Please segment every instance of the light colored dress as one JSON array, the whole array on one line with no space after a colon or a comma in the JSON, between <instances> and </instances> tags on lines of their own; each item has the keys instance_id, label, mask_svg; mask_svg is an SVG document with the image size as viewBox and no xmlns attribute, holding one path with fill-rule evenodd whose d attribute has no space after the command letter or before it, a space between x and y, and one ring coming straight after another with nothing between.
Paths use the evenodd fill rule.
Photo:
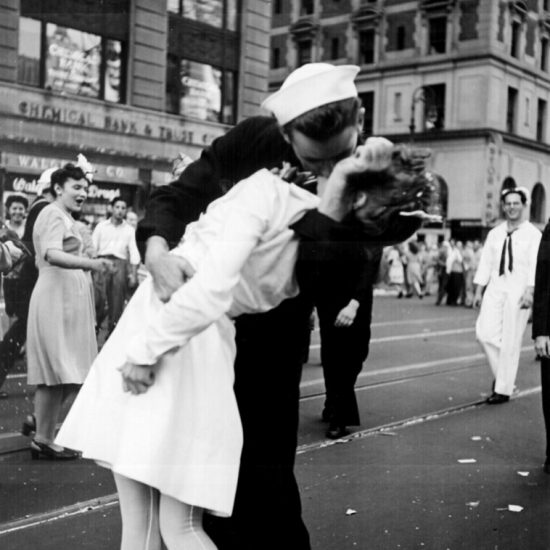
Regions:
<instances>
[{"instance_id":1,"label":"light colored dress","mask_svg":"<svg viewBox=\"0 0 550 550\"><path fill-rule=\"evenodd\" d=\"M233 389L235 348L232 318L240 314L267 311L298 292L294 274L298 242L289 226L318 205L318 197L283 181L264 169L238 184L209 207L206 214L187 228L183 241L173 252L186 258L196 269L195 275L175 293L167 304L162 304L155 295L150 276L140 285L94 364L88 377L60 431L55 443L82 451L84 456L95 460L122 475L149 485L183 502L204 508L214 514L228 516L232 511L242 446L242 430ZM127 360L139 364L157 364L155 382L146 393L137 396L123 392L119 368Z\"/></svg>"},{"instance_id":2,"label":"light colored dress","mask_svg":"<svg viewBox=\"0 0 550 550\"><path fill-rule=\"evenodd\" d=\"M97 353L97 347L94 324L93 296L87 273L80 269L68 269L52 265L46 259L47 250L56 249L78 256L82 255L83 246L81 237L75 225L75 220L61 209L57 204L53 203L44 208L38 216L33 229L33 241L36 253L36 264L39 270L39 276L31 296L27 328L27 347L28 383L34 385L82 384Z\"/></svg>"}]
</instances>

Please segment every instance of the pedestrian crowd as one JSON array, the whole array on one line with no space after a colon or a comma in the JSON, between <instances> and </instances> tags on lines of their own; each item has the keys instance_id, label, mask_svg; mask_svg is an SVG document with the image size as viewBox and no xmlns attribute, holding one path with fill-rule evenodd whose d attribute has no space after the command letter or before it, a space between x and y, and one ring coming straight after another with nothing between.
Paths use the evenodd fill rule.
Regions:
<instances>
[{"instance_id":1,"label":"pedestrian crowd","mask_svg":"<svg viewBox=\"0 0 550 550\"><path fill-rule=\"evenodd\" d=\"M505 403L513 392L521 342L534 296L542 294L532 333L544 366L550 359L550 279L542 270L550 267L550 247L539 247L540 232L523 218L528 196L522 188L507 189L501 196L505 220L489 232L485 242L448 240L432 247L412 238L423 223L441 221L432 206L438 191L426 166L430 152L395 145L381 137L362 138L364 114L354 81L359 67L312 63L296 69L262 105L273 115L247 118L211 144L194 163L182 154L174 163L174 181L152 192L140 223L121 197L111 201L111 216L91 229L81 214L94 169L84 158L42 175L43 194L31 205L13 195L6 202L5 239L0 238L0 268L4 273L5 310L14 320L0 344L0 385L26 345L28 382L36 387L33 413L22 424L34 459L74 460L82 456L113 470L122 516L122 549L280 549L290 542L298 550L311 548L294 471L297 437L300 376L314 307L319 320L326 399L321 415L327 423L326 437L341 438L361 422L353 385L368 355L374 286L379 280L395 290L399 298L434 296L436 304L480 308L475 331L495 379L489 404ZM543 400L550 427L550 389L543 384ZM60 430L56 431L63 404L74 400ZM137 285L141 257L149 274ZM97 333L102 328L108 337L99 351ZM550 241L550 229L541 242Z\"/></svg>"},{"instance_id":2,"label":"pedestrian crowd","mask_svg":"<svg viewBox=\"0 0 550 550\"><path fill-rule=\"evenodd\" d=\"M409 241L385 248L377 281L379 285L394 290L399 298L411 298L415 296L421 299L427 296L436 296L435 305L441 305L473 307L474 289L474 276L478 267L482 251L481 241L477 239L464 242L454 239L442 240L436 245L413 239Z\"/></svg>"}]
</instances>

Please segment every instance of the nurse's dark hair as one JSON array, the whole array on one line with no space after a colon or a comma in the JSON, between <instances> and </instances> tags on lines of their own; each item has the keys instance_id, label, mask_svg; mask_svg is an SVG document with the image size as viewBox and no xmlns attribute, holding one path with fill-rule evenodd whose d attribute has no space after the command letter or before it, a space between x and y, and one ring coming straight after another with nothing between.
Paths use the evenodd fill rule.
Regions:
<instances>
[{"instance_id":1,"label":"nurse's dark hair","mask_svg":"<svg viewBox=\"0 0 550 550\"><path fill-rule=\"evenodd\" d=\"M340 133L347 128L351 126L356 126L361 105L361 101L358 97L354 97L324 105L307 112L299 116L283 126L283 132L291 139L293 131L299 131L307 137L319 141L324 141Z\"/></svg>"},{"instance_id":2,"label":"nurse's dark hair","mask_svg":"<svg viewBox=\"0 0 550 550\"><path fill-rule=\"evenodd\" d=\"M349 195L353 196L362 191L366 192L368 196L384 209L384 215L387 216L398 211L431 210L434 202L439 200L438 191L438 183L434 177L425 170L425 163L431 151L425 149L415 149L404 146L398 146L394 148L390 166L383 170L369 170L348 176L346 189Z\"/></svg>"},{"instance_id":3,"label":"nurse's dark hair","mask_svg":"<svg viewBox=\"0 0 550 550\"><path fill-rule=\"evenodd\" d=\"M51 179L50 192L54 195L52 196L57 196L55 189L56 184L63 187L67 180L70 179L78 180L85 179L85 175L82 169L70 163L68 163L61 168L54 171L51 175Z\"/></svg>"}]
</instances>

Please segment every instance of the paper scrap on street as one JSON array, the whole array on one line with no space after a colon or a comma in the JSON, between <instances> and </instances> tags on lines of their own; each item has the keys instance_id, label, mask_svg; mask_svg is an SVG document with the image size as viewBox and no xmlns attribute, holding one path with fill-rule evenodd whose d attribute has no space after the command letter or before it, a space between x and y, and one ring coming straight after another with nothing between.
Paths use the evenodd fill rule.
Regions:
<instances>
[{"instance_id":1,"label":"paper scrap on street","mask_svg":"<svg viewBox=\"0 0 550 550\"><path fill-rule=\"evenodd\" d=\"M523 477L525 477L529 476L530 472L526 471L518 471L517 474Z\"/></svg>"},{"instance_id":2,"label":"paper scrap on street","mask_svg":"<svg viewBox=\"0 0 550 550\"><path fill-rule=\"evenodd\" d=\"M470 458L465 458L463 459L458 459L458 462L462 464L466 464L475 463L477 462L476 459Z\"/></svg>"},{"instance_id":3,"label":"paper scrap on street","mask_svg":"<svg viewBox=\"0 0 550 550\"><path fill-rule=\"evenodd\" d=\"M523 507L518 505L510 504L507 507L503 508L496 508L497 511L502 511L521 512L523 509Z\"/></svg>"},{"instance_id":4,"label":"paper scrap on street","mask_svg":"<svg viewBox=\"0 0 550 550\"><path fill-rule=\"evenodd\" d=\"M523 507L518 505L510 504L508 506L508 510L512 512L521 512L523 509Z\"/></svg>"},{"instance_id":5,"label":"paper scrap on street","mask_svg":"<svg viewBox=\"0 0 550 550\"><path fill-rule=\"evenodd\" d=\"M474 508L480 505L480 501L470 501L472 502L467 502L466 505L470 507Z\"/></svg>"},{"instance_id":6,"label":"paper scrap on street","mask_svg":"<svg viewBox=\"0 0 550 550\"><path fill-rule=\"evenodd\" d=\"M356 510L349 508L346 511L346 515L348 515L348 516L356 514L357 512Z\"/></svg>"},{"instance_id":7,"label":"paper scrap on street","mask_svg":"<svg viewBox=\"0 0 550 550\"><path fill-rule=\"evenodd\" d=\"M473 436L472 435L471 440L475 441L479 441L483 438L480 436Z\"/></svg>"}]
</instances>

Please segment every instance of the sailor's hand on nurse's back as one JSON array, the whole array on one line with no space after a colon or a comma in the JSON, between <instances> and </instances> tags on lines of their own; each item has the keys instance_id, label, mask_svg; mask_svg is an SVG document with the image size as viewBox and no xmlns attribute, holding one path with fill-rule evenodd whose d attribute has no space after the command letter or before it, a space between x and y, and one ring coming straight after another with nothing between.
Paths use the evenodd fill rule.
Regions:
<instances>
[{"instance_id":1,"label":"sailor's hand on nurse's back","mask_svg":"<svg viewBox=\"0 0 550 550\"><path fill-rule=\"evenodd\" d=\"M161 301L167 302L175 291L194 275L194 270L187 260L181 257L169 253L167 249L163 249L152 247L148 247L146 258L146 267L152 276L154 289L157 295Z\"/></svg>"}]
</instances>

